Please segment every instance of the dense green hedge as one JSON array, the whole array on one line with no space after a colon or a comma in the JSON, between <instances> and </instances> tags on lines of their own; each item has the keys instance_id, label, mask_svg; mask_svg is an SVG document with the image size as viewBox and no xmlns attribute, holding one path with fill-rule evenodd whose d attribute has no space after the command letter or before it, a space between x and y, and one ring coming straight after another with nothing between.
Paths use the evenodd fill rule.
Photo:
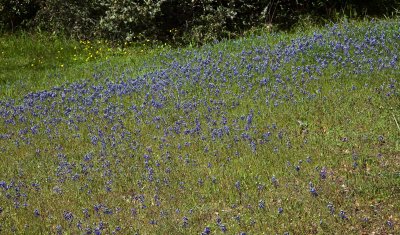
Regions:
<instances>
[{"instance_id":1,"label":"dense green hedge","mask_svg":"<svg viewBox=\"0 0 400 235\"><path fill-rule=\"evenodd\" d=\"M200 42L226 37L230 37L238 35L252 27L260 27L271 24L280 28L289 29L305 17L316 22L334 18L339 14L365 16L363 15L377 16L390 15L400 8L399 0L317 0L313 1L307 0L139 0L135 1L125 0L0 0L0 27L2 31L13 31L17 29L42 30L70 35L79 38L102 38L117 41L153 39L165 41L187 42L191 41Z\"/></svg>"}]
</instances>

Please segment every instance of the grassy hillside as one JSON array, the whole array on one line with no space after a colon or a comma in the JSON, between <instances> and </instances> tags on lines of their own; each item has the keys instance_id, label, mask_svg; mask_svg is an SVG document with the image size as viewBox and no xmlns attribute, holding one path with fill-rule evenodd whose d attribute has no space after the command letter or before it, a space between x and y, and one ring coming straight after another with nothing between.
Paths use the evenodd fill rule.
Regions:
<instances>
[{"instance_id":1,"label":"grassy hillside","mask_svg":"<svg viewBox=\"0 0 400 235\"><path fill-rule=\"evenodd\" d=\"M244 234L396 234L400 232L400 75L399 71L400 27L398 20L344 23L290 34L266 33L230 41L217 42L200 48L169 49L164 47L130 47L126 49L107 49L105 43L63 41L58 39L37 40L20 36L1 42L2 96L0 103L0 215L1 233L34 234ZM90 61L100 49L105 52Z\"/></svg>"},{"instance_id":2,"label":"grassy hillside","mask_svg":"<svg viewBox=\"0 0 400 235\"><path fill-rule=\"evenodd\" d=\"M162 51L166 51L169 47L165 45L152 45L148 43L126 43L117 47L105 41L78 41L62 38L47 34L32 34L20 32L15 34L0 36L0 69L2 72L0 75L0 95L14 98L29 92L47 89L69 82L79 81L87 78L93 76L96 70L118 71L119 74L126 67L138 68L142 67L147 63L152 65L154 57Z\"/></svg>"}]
</instances>

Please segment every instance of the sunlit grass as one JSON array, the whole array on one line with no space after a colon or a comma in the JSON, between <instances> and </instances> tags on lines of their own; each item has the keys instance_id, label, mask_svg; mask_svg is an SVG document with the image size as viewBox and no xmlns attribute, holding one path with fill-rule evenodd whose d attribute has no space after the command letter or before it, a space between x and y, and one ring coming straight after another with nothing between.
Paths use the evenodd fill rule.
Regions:
<instances>
[{"instance_id":1,"label":"sunlit grass","mask_svg":"<svg viewBox=\"0 0 400 235\"><path fill-rule=\"evenodd\" d=\"M98 40L91 41L87 40L76 40L64 38L54 36L46 33L41 34L37 33L31 34L22 32L10 35L2 35L0 38L0 68L2 72L0 75L0 92L1 96L16 97L27 92L45 89L68 82L78 81L93 75L96 67L104 67L105 63L110 67L109 70L118 68L119 73L127 64L140 68L145 64L151 62L155 55L167 49L168 45L152 45L148 42L140 43L126 43L119 45L114 45L110 42Z\"/></svg>"}]
</instances>

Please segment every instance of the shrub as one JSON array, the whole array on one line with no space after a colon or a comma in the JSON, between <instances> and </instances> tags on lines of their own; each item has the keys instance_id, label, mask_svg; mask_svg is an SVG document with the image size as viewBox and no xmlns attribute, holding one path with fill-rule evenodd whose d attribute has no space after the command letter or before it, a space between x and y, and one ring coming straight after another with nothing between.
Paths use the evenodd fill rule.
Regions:
<instances>
[{"instance_id":1,"label":"shrub","mask_svg":"<svg viewBox=\"0 0 400 235\"><path fill-rule=\"evenodd\" d=\"M102 36L114 40L126 40L130 41L134 39L140 39L154 37L158 32L155 22L156 17L160 12L160 5L165 0L157 1L132 1L128 0L110 1L104 0L106 1L101 1L101 5L107 9L104 15L99 22L98 29Z\"/></svg>"},{"instance_id":2,"label":"shrub","mask_svg":"<svg viewBox=\"0 0 400 235\"><path fill-rule=\"evenodd\" d=\"M40 29L56 33L60 33L79 38L93 38L98 34L95 30L99 23L101 17L104 13L106 9L104 6L97 1L85 0L44 0L40 2L40 8L35 18L35 25Z\"/></svg>"},{"instance_id":3,"label":"shrub","mask_svg":"<svg viewBox=\"0 0 400 235\"><path fill-rule=\"evenodd\" d=\"M0 29L3 31L12 31L12 32L16 29L22 28L26 28L35 16L38 9L37 1L33 0L0 0Z\"/></svg>"},{"instance_id":4,"label":"shrub","mask_svg":"<svg viewBox=\"0 0 400 235\"><path fill-rule=\"evenodd\" d=\"M125 41L149 39L165 41L202 43L216 39L239 35L253 27L261 27L266 24L273 24L282 29L289 29L304 19L311 20L311 22L323 22L327 19L335 18L338 13L347 15L356 12L362 16L366 14L376 16L388 15L400 7L400 3L395 0L369 0L365 1L357 0L318 0L314 1L304 0L152 0L140 0L136 1L124 0L101 0L97 1L85 0L0 0L0 28L12 31L16 28L36 27L42 30L69 35L78 38L102 38L114 41Z\"/></svg>"}]
</instances>

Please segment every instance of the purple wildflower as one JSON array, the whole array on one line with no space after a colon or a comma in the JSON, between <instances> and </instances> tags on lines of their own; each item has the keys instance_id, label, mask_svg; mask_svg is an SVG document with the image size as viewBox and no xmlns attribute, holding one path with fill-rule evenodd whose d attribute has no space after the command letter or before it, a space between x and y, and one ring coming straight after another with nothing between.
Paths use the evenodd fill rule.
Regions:
<instances>
[{"instance_id":1,"label":"purple wildflower","mask_svg":"<svg viewBox=\"0 0 400 235\"><path fill-rule=\"evenodd\" d=\"M264 200L260 200L259 203L259 205L258 205L260 209L265 209L265 201Z\"/></svg>"},{"instance_id":2,"label":"purple wildflower","mask_svg":"<svg viewBox=\"0 0 400 235\"><path fill-rule=\"evenodd\" d=\"M275 176L272 176L271 181L274 187L277 188L278 186L278 181Z\"/></svg>"},{"instance_id":3,"label":"purple wildflower","mask_svg":"<svg viewBox=\"0 0 400 235\"><path fill-rule=\"evenodd\" d=\"M346 215L346 214L342 209L339 214L339 217L344 220L347 220L348 218Z\"/></svg>"},{"instance_id":4,"label":"purple wildflower","mask_svg":"<svg viewBox=\"0 0 400 235\"><path fill-rule=\"evenodd\" d=\"M208 235L212 232L211 231L210 227L205 227L204 231L200 234L203 235Z\"/></svg>"},{"instance_id":5,"label":"purple wildflower","mask_svg":"<svg viewBox=\"0 0 400 235\"><path fill-rule=\"evenodd\" d=\"M322 179L326 179L327 173L326 167L323 167L320 172L320 178Z\"/></svg>"},{"instance_id":6,"label":"purple wildflower","mask_svg":"<svg viewBox=\"0 0 400 235\"><path fill-rule=\"evenodd\" d=\"M236 189L239 190L240 190L240 185L241 187L240 182L241 181L236 181L235 184Z\"/></svg>"},{"instance_id":7,"label":"purple wildflower","mask_svg":"<svg viewBox=\"0 0 400 235\"><path fill-rule=\"evenodd\" d=\"M64 214L64 219L70 222L72 222L72 221L74 217L72 213L73 212L65 211Z\"/></svg>"}]
</instances>

